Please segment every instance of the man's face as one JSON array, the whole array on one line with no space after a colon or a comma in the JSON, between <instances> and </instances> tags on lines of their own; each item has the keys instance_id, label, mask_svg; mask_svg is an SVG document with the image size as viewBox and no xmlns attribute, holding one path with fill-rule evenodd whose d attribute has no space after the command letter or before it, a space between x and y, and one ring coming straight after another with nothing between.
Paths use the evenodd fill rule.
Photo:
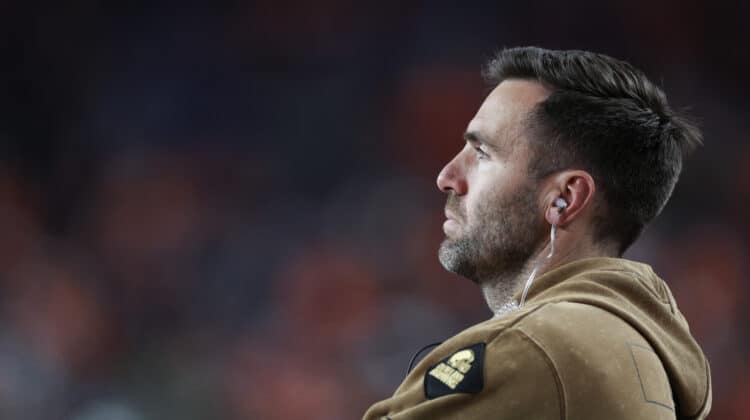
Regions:
<instances>
[{"instance_id":1,"label":"man's face","mask_svg":"<svg viewBox=\"0 0 750 420\"><path fill-rule=\"evenodd\" d=\"M502 82L488 96L467 128L465 146L441 171L437 180L439 188L448 195L446 206L446 221L443 226L446 237L440 248L439 258L445 268L479 283L483 281L520 270L542 242L547 228L544 223L537 182L529 177L527 171L530 155L526 136L525 119L536 103L545 99L549 93L539 84L531 81L510 79Z\"/></svg>"}]
</instances>

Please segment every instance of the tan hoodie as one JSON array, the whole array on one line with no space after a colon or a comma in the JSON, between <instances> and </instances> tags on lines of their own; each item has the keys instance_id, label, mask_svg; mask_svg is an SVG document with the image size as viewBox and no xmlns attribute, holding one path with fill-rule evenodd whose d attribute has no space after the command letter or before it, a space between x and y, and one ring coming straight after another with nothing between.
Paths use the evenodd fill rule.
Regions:
<instances>
[{"instance_id":1,"label":"tan hoodie","mask_svg":"<svg viewBox=\"0 0 750 420\"><path fill-rule=\"evenodd\" d=\"M523 309L478 324L445 341L426 356L405 379L393 396L370 407L363 419L558 419L704 419L711 407L711 388L708 362L695 341L667 286L647 265L616 258L588 258L566 264L546 273L535 281Z\"/></svg>"}]
</instances>

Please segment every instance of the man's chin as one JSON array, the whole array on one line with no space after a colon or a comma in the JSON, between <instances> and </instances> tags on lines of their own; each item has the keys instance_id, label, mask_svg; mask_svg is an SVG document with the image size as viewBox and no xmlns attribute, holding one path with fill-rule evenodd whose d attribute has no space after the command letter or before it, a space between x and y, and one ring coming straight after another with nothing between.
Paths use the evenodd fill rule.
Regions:
<instances>
[{"instance_id":1,"label":"man's chin","mask_svg":"<svg viewBox=\"0 0 750 420\"><path fill-rule=\"evenodd\" d=\"M461 240L446 238L440 246L438 254L439 260L442 266L448 271L468 279L478 284L476 276L476 270L474 266L467 257L466 247Z\"/></svg>"}]
</instances>

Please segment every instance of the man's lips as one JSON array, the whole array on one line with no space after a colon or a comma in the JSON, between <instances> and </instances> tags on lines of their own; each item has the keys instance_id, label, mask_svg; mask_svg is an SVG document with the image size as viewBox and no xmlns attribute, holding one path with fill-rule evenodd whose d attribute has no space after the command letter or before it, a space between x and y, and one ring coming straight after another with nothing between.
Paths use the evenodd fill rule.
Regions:
<instances>
[{"instance_id":1,"label":"man's lips","mask_svg":"<svg viewBox=\"0 0 750 420\"><path fill-rule=\"evenodd\" d=\"M459 229L459 224L454 214L446 209L445 214L446 220L443 225L443 230L446 235L450 235L450 233L454 233Z\"/></svg>"}]
</instances>

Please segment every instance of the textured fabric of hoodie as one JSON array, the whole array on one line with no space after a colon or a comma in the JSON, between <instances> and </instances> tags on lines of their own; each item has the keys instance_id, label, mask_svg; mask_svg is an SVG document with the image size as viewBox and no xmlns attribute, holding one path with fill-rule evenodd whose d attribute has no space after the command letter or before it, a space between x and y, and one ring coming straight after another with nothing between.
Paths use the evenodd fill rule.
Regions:
<instances>
[{"instance_id":1,"label":"textured fabric of hoodie","mask_svg":"<svg viewBox=\"0 0 750 420\"><path fill-rule=\"evenodd\" d=\"M589 258L568 263L546 273L534 282L522 309L476 325L447 340L428 354L403 381L392 397L373 405L365 414L364 419L608 419L704 419L712 406L709 364L694 339L667 286L648 265L616 258Z\"/></svg>"}]
</instances>

